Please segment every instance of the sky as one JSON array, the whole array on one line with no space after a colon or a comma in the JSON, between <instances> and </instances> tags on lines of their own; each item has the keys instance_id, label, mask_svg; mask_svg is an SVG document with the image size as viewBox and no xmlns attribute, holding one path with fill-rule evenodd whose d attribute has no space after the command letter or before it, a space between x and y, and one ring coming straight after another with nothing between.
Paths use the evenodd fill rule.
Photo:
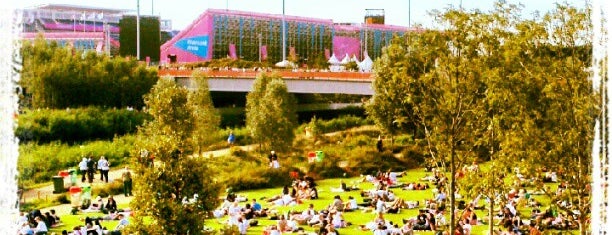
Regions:
<instances>
[{"instance_id":1,"label":"sky","mask_svg":"<svg viewBox=\"0 0 612 235\"><path fill-rule=\"evenodd\" d=\"M424 27L434 27L433 19L427 13L434 9L443 10L449 7L457 7L461 6L465 9L479 9L483 11L491 10L496 0L140 0L140 13L147 15L160 15L162 19L172 19L173 29L180 30L186 27L208 8L250 11L263 13L282 14L283 10L283 1L285 2L285 14L299 16L327 19L331 19L336 23L362 23L367 9L384 9L386 20L386 24L404 26L420 24ZM64 4L110 8L116 8L137 11L137 0L92 0L88 1L78 0L20 0L15 3L17 8L22 8L45 4ZM565 2L577 7L584 8L586 0L505 0L509 3L516 4L523 3L523 17L530 18L537 10L542 14L554 8L555 4Z\"/></svg>"}]
</instances>

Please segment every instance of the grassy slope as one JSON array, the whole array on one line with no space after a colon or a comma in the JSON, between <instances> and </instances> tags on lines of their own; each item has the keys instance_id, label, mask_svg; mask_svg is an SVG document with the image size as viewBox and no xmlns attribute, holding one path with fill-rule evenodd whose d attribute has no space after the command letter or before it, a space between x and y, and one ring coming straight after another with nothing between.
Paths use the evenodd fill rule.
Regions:
<instances>
[{"instance_id":1,"label":"grassy slope","mask_svg":"<svg viewBox=\"0 0 612 235\"><path fill-rule=\"evenodd\" d=\"M334 193L329 190L332 187L338 188L341 180L344 180L349 186L352 182L356 182L359 188L368 190L374 187L371 183L361 183L358 178L346 178L348 179L329 179L317 181L319 190L320 198L316 200L309 200L302 204L291 207L285 206L275 208L281 213L292 210L297 211L302 211L311 203L318 209L324 208L332 202L335 195L340 195L343 200L347 200L349 195L351 195L361 202L361 197L359 191L355 191L340 193ZM357 235L366 234L373 234L369 231L362 231L358 229L358 225L362 225L374 219L375 215L371 213L364 213L360 211L345 213L345 219L353 224L347 228L343 228L339 230L341 234L353 234ZM261 200L262 197L269 198L281 193L282 188L273 188L238 192L239 195L243 195L250 199L255 198L265 207L271 207ZM63 226L50 230L59 233L64 229L69 231L75 226L84 223L80 220L88 216L100 216L103 214L97 213L87 213L89 214L69 215L62 215ZM434 197L431 190L413 191L407 191L399 189L393 189L394 193L403 199L413 201L417 200L423 203L423 200ZM385 219L401 224L402 218L408 218L415 217L418 213L418 209L402 209L400 214L386 214ZM407 172L406 176L399 178L399 181L404 183L415 182L428 174L421 169L416 169ZM250 228L248 234L261 234L265 226L275 224L276 221L258 218L260 225ZM227 217L219 219L212 219L205 222L207 226L217 229L222 228L224 223L227 221ZM485 234L488 228L487 225L478 225L473 227L473 234ZM103 221L102 225L111 229L115 227L118 221ZM478 218L484 218L486 211L477 211ZM537 200L543 202L548 202L543 197L535 195ZM528 215L530 209L527 208L520 211L524 215ZM425 232L419 231L418 234L435 234L432 232ZM315 231L315 228L305 227L306 231ZM119 205L119 208L129 207L126 203ZM447 212L447 221L449 221L448 216Z\"/></svg>"}]
</instances>

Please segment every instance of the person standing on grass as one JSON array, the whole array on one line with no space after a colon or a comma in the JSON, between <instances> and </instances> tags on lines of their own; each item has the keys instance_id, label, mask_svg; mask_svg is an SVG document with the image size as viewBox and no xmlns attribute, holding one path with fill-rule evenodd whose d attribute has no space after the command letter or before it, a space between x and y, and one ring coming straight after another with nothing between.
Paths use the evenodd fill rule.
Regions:
<instances>
[{"instance_id":1,"label":"person standing on grass","mask_svg":"<svg viewBox=\"0 0 612 235\"><path fill-rule=\"evenodd\" d=\"M91 155L89 155L89 157L87 161L87 174L89 182L89 183L93 183L94 175L96 167L95 168L96 163L93 159Z\"/></svg>"},{"instance_id":2,"label":"person standing on grass","mask_svg":"<svg viewBox=\"0 0 612 235\"><path fill-rule=\"evenodd\" d=\"M379 152L383 152L383 142L381 137L379 134L376 146L378 151Z\"/></svg>"},{"instance_id":3,"label":"person standing on grass","mask_svg":"<svg viewBox=\"0 0 612 235\"><path fill-rule=\"evenodd\" d=\"M84 157L80 163L79 164L79 170L82 175L82 182L84 183L86 180L86 175L88 171L88 167L87 158Z\"/></svg>"},{"instance_id":4,"label":"person standing on grass","mask_svg":"<svg viewBox=\"0 0 612 235\"><path fill-rule=\"evenodd\" d=\"M124 187L124 194L126 197L129 196L133 196L132 191L132 178L131 173L129 169L126 165L125 170L122 174L122 178Z\"/></svg>"},{"instance_id":5,"label":"person standing on grass","mask_svg":"<svg viewBox=\"0 0 612 235\"><path fill-rule=\"evenodd\" d=\"M101 156L100 160L98 162L98 168L100 171L101 178L99 179L102 181L106 181L104 182L108 183L108 173L110 169L110 163L106 160L104 156Z\"/></svg>"},{"instance_id":6,"label":"person standing on grass","mask_svg":"<svg viewBox=\"0 0 612 235\"><path fill-rule=\"evenodd\" d=\"M233 135L233 131L230 131L230 133L227 140L228 144L230 147L234 145L235 141L235 138L236 140L234 133Z\"/></svg>"}]
</instances>

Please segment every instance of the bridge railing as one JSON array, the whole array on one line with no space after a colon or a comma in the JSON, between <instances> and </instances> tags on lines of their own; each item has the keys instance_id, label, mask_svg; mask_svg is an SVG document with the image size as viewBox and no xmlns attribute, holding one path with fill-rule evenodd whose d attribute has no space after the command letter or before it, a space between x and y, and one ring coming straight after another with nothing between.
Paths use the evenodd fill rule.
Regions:
<instances>
[{"instance_id":1,"label":"bridge railing","mask_svg":"<svg viewBox=\"0 0 612 235\"><path fill-rule=\"evenodd\" d=\"M371 80L371 73L349 72L343 72L299 71L273 70L284 78L293 79L318 79L341 80ZM218 78L254 78L263 71L243 70L216 70L213 69L209 70L200 70L209 77ZM195 70L167 69L160 69L158 72L159 76L184 77L191 77Z\"/></svg>"}]
</instances>

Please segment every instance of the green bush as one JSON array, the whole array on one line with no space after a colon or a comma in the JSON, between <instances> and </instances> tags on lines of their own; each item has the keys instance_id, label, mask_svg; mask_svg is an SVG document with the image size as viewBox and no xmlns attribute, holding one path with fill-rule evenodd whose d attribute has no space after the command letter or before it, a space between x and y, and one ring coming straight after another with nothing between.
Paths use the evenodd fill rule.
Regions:
<instances>
[{"instance_id":1,"label":"green bush","mask_svg":"<svg viewBox=\"0 0 612 235\"><path fill-rule=\"evenodd\" d=\"M94 140L109 140L116 136L121 136L127 134L134 133L137 129L145 120L149 120L150 116L146 113L138 111L132 111L124 109L105 109L97 107L90 107L86 108L59 110L42 109L40 110L28 110L19 116L18 122L18 126L15 133L22 143L26 143L32 141L40 143L48 143L54 141L60 141L66 143L73 143Z\"/></svg>"},{"instance_id":2,"label":"green bush","mask_svg":"<svg viewBox=\"0 0 612 235\"><path fill-rule=\"evenodd\" d=\"M364 118L351 115L345 115L329 120L325 120L314 118L308 123L302 125L296 130L301 133L304 133L306 127L310 125L310 128L316 129L316 132L320 134L328 133L345 130L351 128L366 125L372 124L372 122Z\"/></svg>"},{"instance_id":3,"label":"green bush","mask_svg":"<svg viewBox=\"0 0 612 235\"><path fill-rule=\"evenodd\" d=\"M236 146L232 146L229 150L231 156L240 157L245 157L247 156L247 152L245 151L240 147Z\"/></svg>"},{"instance_id":4,"label":"green bush","mask_svg":"<svg viewBox=\"0 0 612 235\"><path fill-rule=\"evenodd\" d=\"M292 183L292 179L290 178L290 174L293 170L301 173L299 169L294 168L289 165L288 160L285 162L281 162L281 168L275 169L270 168L267 164L254 162L251 160L239 160L235 163L230 165L226 165L224 169L227 169L226 173L221 175L226 187L230 187L234 190L238 191L241 190L256 189L274 187L289 185ZM236 171L236 169L240 169L240 171Z\"/></svg>"},{"instance_id":5,"label":"green bush","mask_svg":"<svg viewBox=\"0 0 612 235\"><path fill-rule=\"evenodd\" d=\"M123 192L123 181L119 179L117 179L113 181L106 184L94 186L92 189L92 195L97 195L103 198L110 196L108 195L113 195L122 194Z\"/></svg>"}]
</instances>

